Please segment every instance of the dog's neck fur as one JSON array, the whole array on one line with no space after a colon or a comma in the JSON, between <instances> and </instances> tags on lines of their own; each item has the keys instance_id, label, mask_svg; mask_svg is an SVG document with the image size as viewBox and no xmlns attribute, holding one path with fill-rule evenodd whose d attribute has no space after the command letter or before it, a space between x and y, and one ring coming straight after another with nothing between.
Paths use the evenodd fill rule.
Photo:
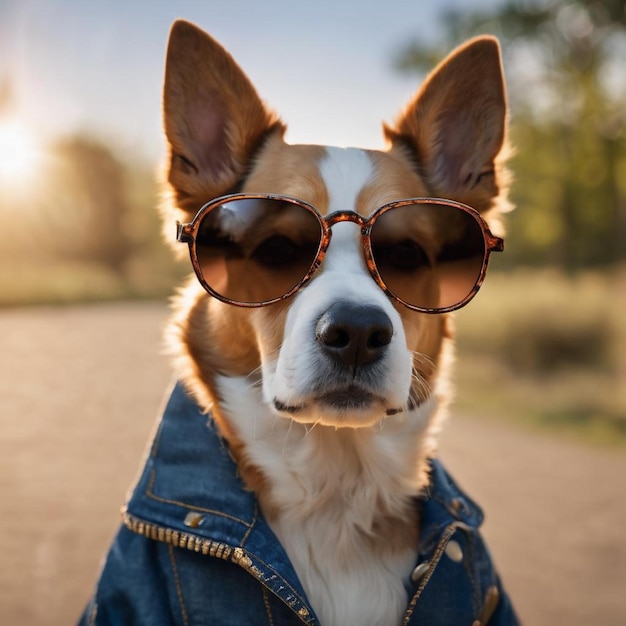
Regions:
<instances>
[{"instance_id":1,"label":"dog's neck fur","mask_svg":"<svg viewBox=\"0 0 626 626\"><path fill-rule=\"evenodd\" d=\"M418 523L415 498L427 484L425 457L432 452L428 429L436 402L432 398L413 411L386 418L376 427L361 429L338 429L318 425L311 428L276 416L263 404L260 390L246 378L218 377L216 383L221 397L220 410L229 419L243 439L246 460L261 469L267 480L268 492L259 494L262 508L272 528L286 550L322 623L336 625L351 623L384 624L399 623L407 602L404 583L416 561Z\"/></svg>"}]
</instances>

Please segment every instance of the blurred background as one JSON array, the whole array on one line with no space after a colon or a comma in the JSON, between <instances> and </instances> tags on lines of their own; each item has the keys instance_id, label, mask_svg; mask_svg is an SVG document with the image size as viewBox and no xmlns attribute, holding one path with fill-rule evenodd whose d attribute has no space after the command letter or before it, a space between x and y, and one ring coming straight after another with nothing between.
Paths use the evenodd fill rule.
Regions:
<instances>
[{"instance_id":1,"label":"blurred background","mask_svg":"<svg viewBox=\"0 0 626 626\"><path fill-rule=\"evenodd\" d=\"M571 458L620 458L607 472L624 500L626 417L626 12L624 0L441 0L437 2L362 0L357 4L325 0L299 4L285 0L213 2L82 2L78 0L0 0L0 233L0 303L3 451L18 455L37 448L38 438L50 435L51 421L36 421L43 405L60 407L74 420L70 394L56 406L36 380L22 382L44 367L83 370L95 351L115 350L110 360L141 361L151 375L120 393L132 407L133 391L148 402L142 425L151 419L167 379L167 363L159 360L159 329L165 318L164 302L188 268L175 265L160 239L158 170L164 155L160 105L164 54L170 24L179 16L194 22L215 36L245 69L261 95L289 123L288 141L382 148L381 121L394 118L436 62L467 37L486 32L500 37L510 99L514 212L507 216L506 253L494 256L485 286L471 305L458 313L457 401L453 412L575 445ZM102 362L95 360L88 380L71 382L104 406L113 401ZM14 464L3 454L7 494L24 505L26 475L15 479ZM9 614L15 623L61 623L39 611L35 620L25 602ZM626 606L613 593L607 601L615 617L585 623L626 623ZM137 341L142 318L153 324L142 338L148 353L120 352ZM101 344L82 344L92 331L84 316L92 316ZM38 425L15 435L15 414ZM547 610L536 610L531 623L555 623ZM141 426L127 467L137 462L135 450L148 436ZM114 477L116 504L130 476ZM115 510L109 526L100 531L97 547L104 546L114 524ZM25 580L43 576L40 565L52 556L42 556ZM626 556L623 545L603 545L608 554ZM17 458L24 465L41 463L41 455ZM71 480L78 468L69 466L62 480ZM98 557L91 543L80 548L93 553L92 569ZM76 589L80 606L87 583ZM10 536L20 538L18 521ZM103 428L96 411L92 422Z\"/></svg>"},{"instance_id":2,"label":"blurred background","mask_svg":"<svg viewBox=\"0 0 626 626\"><path fill-rule=\"evenodd\" d=\"M209 30L233 53L265 98L290 125L290 141L381 147L380 121L392 119L428 71L448 51L471 34L490 32L501 38L510 95L514 182L511 195L518 209L509 216L506 254L495 256L482 296L459 315L461 359L466 349L497 377L495 396L522 398L506 414L560 427L574 426L611 440L626 435L625 343L626 253L626 21L623 1L491 0L429 4L397 2L392 19L385 19L385 4L372 0L354 6L329 3L295 9L287 2L181 3L88 3L69 0L4 2L0 4L0 230L7 234L0 247L0 305L159 297L169 294L184 269L175 267L159 238L157 169L164 152L161 134L160 97L165 44L171 21L180 14ZM470 401L475 380L462 380L461 402ZM528 394L539 385L542 394Z\"/></svg>"}]
</instances>

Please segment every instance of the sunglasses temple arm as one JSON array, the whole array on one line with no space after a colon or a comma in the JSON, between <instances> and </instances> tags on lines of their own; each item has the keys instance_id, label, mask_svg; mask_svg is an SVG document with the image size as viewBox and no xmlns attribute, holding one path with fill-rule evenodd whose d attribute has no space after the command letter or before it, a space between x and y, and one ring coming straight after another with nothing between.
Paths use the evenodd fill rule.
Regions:
<instances>
[{"instance_id":1,"label":"sunglasses temple arm","mask_svg":"<svg viewBox=\"0 0 626 626\"><path fill-rule=\"evenodd\" d=\"M500 252L504 251L504 239L495 236L488 232L487 245L487 250L490 252Z\"/></svg>"}]
</instances>

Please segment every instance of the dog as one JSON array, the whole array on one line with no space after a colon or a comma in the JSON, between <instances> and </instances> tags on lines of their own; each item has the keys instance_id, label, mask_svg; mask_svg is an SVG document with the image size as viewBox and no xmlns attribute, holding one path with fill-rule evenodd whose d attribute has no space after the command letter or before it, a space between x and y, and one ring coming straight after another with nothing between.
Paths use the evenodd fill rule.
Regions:
<instances>
[{"instance_id":1,"label":"dog","mask_svg":"<svg viewBox=\"0 0 626 626\"><path fill-rule=\"evenodd\" d=\"M249 79L221 46L195 25L179 20L172 27L167 54L164 93L164 124L168 147L163 216L166 237L178 255L190 258L195 274L176 297L168 334L178 377L134 492L123 510L123 524L107 559L94 597L83 617L84 624L321 624L325 626L419 624L514 624L518 621L478 531L483 513L449 476L436 457L436 439L447 404L453 335L452 311L470 302L484 278L489 254L503 249L501 215L507 209L506 131L507 108L499 45L493 37L476 37L451 53L433 72L393 123L382 128L389 147L385 151L286 144L284 122L262 102Z\"/></svg>"}]
</instances>

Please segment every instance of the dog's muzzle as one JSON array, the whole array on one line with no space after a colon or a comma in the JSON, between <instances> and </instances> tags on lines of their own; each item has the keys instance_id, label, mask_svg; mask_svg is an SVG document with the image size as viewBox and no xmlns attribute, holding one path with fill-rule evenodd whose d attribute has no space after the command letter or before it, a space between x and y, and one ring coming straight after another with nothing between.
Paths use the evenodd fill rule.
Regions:
<instances>
[{"instance_id":1,"label":"dog's muzzle","mask_svg":"<svg viewBox=\"0 0 626 626\"><path fill-rule=\"evenodd\" d=\"M321 353L327 360L327 373L332 372L332 377L327 375L322 377L325 382L318 381L315 398L318 403L329 408L346 411L363 409L376 402L385 403L376 391L377 376L373 371L376 362L382 359L393 337L393 325L387 314L380 307L369 305L360 305L347 302L335 302L319 318L315 327L315 338ZM293 414L305 409L305 405L290 406L275 398L274 405L278 410ZM332 378L332 383L327 382Z\"/></svg>"},{"instance_id":2,"label":"dog's muzzle","mask_svg":"<svg viewBox=\"0 0 626 626\"><path fill-rule=\"evenodd\" d=\"M273 403L276 410L298 421L340 425L369 425L382 418L406 411L411 406L410 389L403 380L410 363L403 356L398 361L398 355L402 348L395 343L397 329L389 312L379 304L343 299L331 303L310 320L309 332L315 349L307 352L309 372L306 385L298 394L273 395Z\"/></svg>"}]
</instances>

